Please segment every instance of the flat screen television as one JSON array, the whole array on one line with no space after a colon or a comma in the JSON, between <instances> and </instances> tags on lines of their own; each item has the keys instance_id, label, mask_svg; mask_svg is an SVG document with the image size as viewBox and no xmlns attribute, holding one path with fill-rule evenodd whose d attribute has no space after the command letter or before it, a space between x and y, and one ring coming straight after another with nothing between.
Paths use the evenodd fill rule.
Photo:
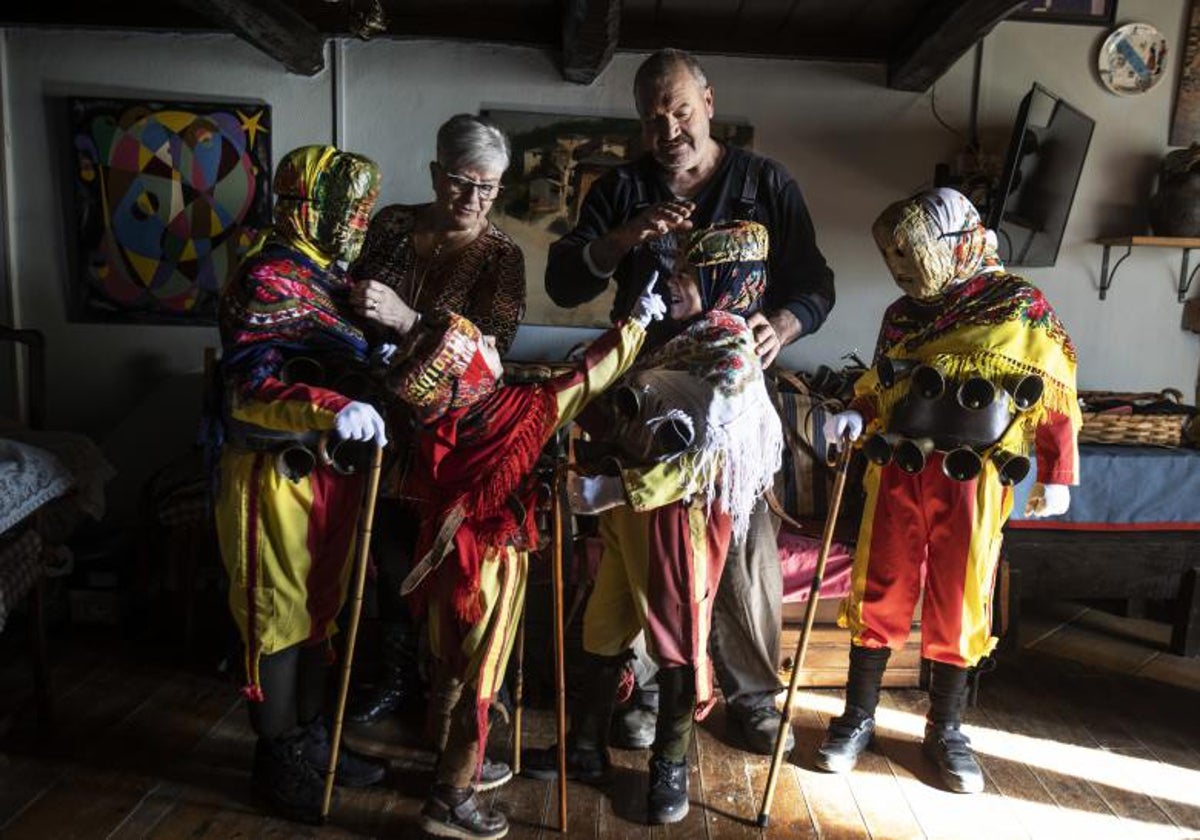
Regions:
<instances>
[{"instance_id":1,"label":"flat screen television","mask_svg":"<svg viewBox=\"0 0 1200 840\"><path fill-rule=\"evenodd\" d=\"M1094 120L1040 85L1035 84L1021 102L1007 151L1004 169L988 214L987 225L997 232L1000 256L1007 264L1033 267L1054 266L1094 128Z\"/></svg>"}]
</instances>

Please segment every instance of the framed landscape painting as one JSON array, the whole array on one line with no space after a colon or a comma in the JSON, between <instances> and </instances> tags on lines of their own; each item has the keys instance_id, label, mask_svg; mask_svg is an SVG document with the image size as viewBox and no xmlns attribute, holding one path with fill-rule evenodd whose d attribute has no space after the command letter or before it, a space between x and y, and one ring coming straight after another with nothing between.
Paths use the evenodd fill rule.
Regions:
<instances>
[{"instance_id":1,"label":"framed landscape painting","mask_svg":"<svg viewBox=\"0 0 1200 840\"><path fill-rule=\"evenodd\" d=\"M1109 26L1115 21L1116 0L1030 0L1024 6L1010 16L1009 20L1017 20Z\"/></svg>"}]
</instances>

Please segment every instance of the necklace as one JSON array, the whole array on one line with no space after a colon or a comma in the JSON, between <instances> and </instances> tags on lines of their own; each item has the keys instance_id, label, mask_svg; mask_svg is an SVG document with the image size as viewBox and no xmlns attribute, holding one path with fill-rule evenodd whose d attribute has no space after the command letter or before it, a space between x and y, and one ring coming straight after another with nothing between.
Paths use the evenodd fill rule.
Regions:
<instances>
[{"instance_id":1,"label":"necklace","mask_svg":"<svg viewBox=\"0 0 1200 840\"><path fill-rule=\"evenodd\" d=\"M417 253L414 240L413 247L413 259L410 272L410 277L413 289L412 296L413 306L422 307L421 295L425 282L433 265L438 261L445 246L445 242L436 242L427 258L423 259ZM419 264L421 268L418 275L418 268Z\"/></svg>"}]
</instances>

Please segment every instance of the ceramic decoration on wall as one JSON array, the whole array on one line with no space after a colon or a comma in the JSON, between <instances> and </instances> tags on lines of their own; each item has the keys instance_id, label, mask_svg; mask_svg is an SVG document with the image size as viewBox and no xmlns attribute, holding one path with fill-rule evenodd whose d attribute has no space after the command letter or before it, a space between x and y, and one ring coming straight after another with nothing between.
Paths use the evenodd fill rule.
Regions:
<instances>
[{"instance_id":1,"label":"ceramic decoration on wall","mask_svg":"<svg viewBox=\"0 0 1200 840\"><path fill-rule=\"evenodd\" d=\"M1167 61L1168 46L1166 38L1153 26L1147 23L1130 23L1116 29L1109 35L1101 46L1098 58L1098 68L1100 79L1106 88L1115 94L1125 96L1144 93L1154 87L1163 77Z\"/></svg>"},{"instance_id":2,"label":"ceramic decoration on wall","mask_svg":"<svg viewBox=\"0 0 1200 840\"><path fill-rule=\"evenodd\" d=\"M639 119L489 109L483 113L505 131L512 144L512 163L503 178L505 189L493 208L492 220L521 246L526 261L527 295L524 323L555 326L607 327L615 285L611 283L608 292L583 305L568 309L557 306L546 293L542 279L545 272L545 256L551 244L576 225L582 203L594 181L616 166L639 157L643 152ZM715 121L710 126L712 137L734 146L750 148L754 129L749 125Z\"/></svg>"},{"instance_id":3,"label":"ceramic decoration on wall","mask_svg":"<svg viewBox=\"0 0 1200 840\"><path fill-rule=\"evenodd\" d=\"M261 103L192 103L70 97L69 102L74 159L74 186L78 264L67 289L68 318L78 321L215 325L220 290L259 231L271 221L270 107Z\"/></svg>"}]
</instances>

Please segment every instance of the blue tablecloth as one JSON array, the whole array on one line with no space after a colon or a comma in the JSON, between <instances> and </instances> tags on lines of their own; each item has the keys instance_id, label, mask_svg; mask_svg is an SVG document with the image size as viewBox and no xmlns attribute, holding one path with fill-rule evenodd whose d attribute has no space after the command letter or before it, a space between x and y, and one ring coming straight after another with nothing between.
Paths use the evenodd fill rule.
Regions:
<instances>
[{"instance_id":1,"label":"blue tablecloth","mask_svg":"<svg viewBox=\"0 0 1200 840\"><path fill-rule=\"evenodd\" d=\"M1063 516L1039 520L1026 520L1024 527L1060 528L1109 530L1114 529L1200 529L1200 450L1155 447L1111 446L1086 444L1080 446L1080 486L1072 488L1070 510ZM1036 462L1026 479L1016 488L1014 509L1011 520L1014 524L1022 522L1024 505L1036 477Z\"/></svg>"}]
</instances>

